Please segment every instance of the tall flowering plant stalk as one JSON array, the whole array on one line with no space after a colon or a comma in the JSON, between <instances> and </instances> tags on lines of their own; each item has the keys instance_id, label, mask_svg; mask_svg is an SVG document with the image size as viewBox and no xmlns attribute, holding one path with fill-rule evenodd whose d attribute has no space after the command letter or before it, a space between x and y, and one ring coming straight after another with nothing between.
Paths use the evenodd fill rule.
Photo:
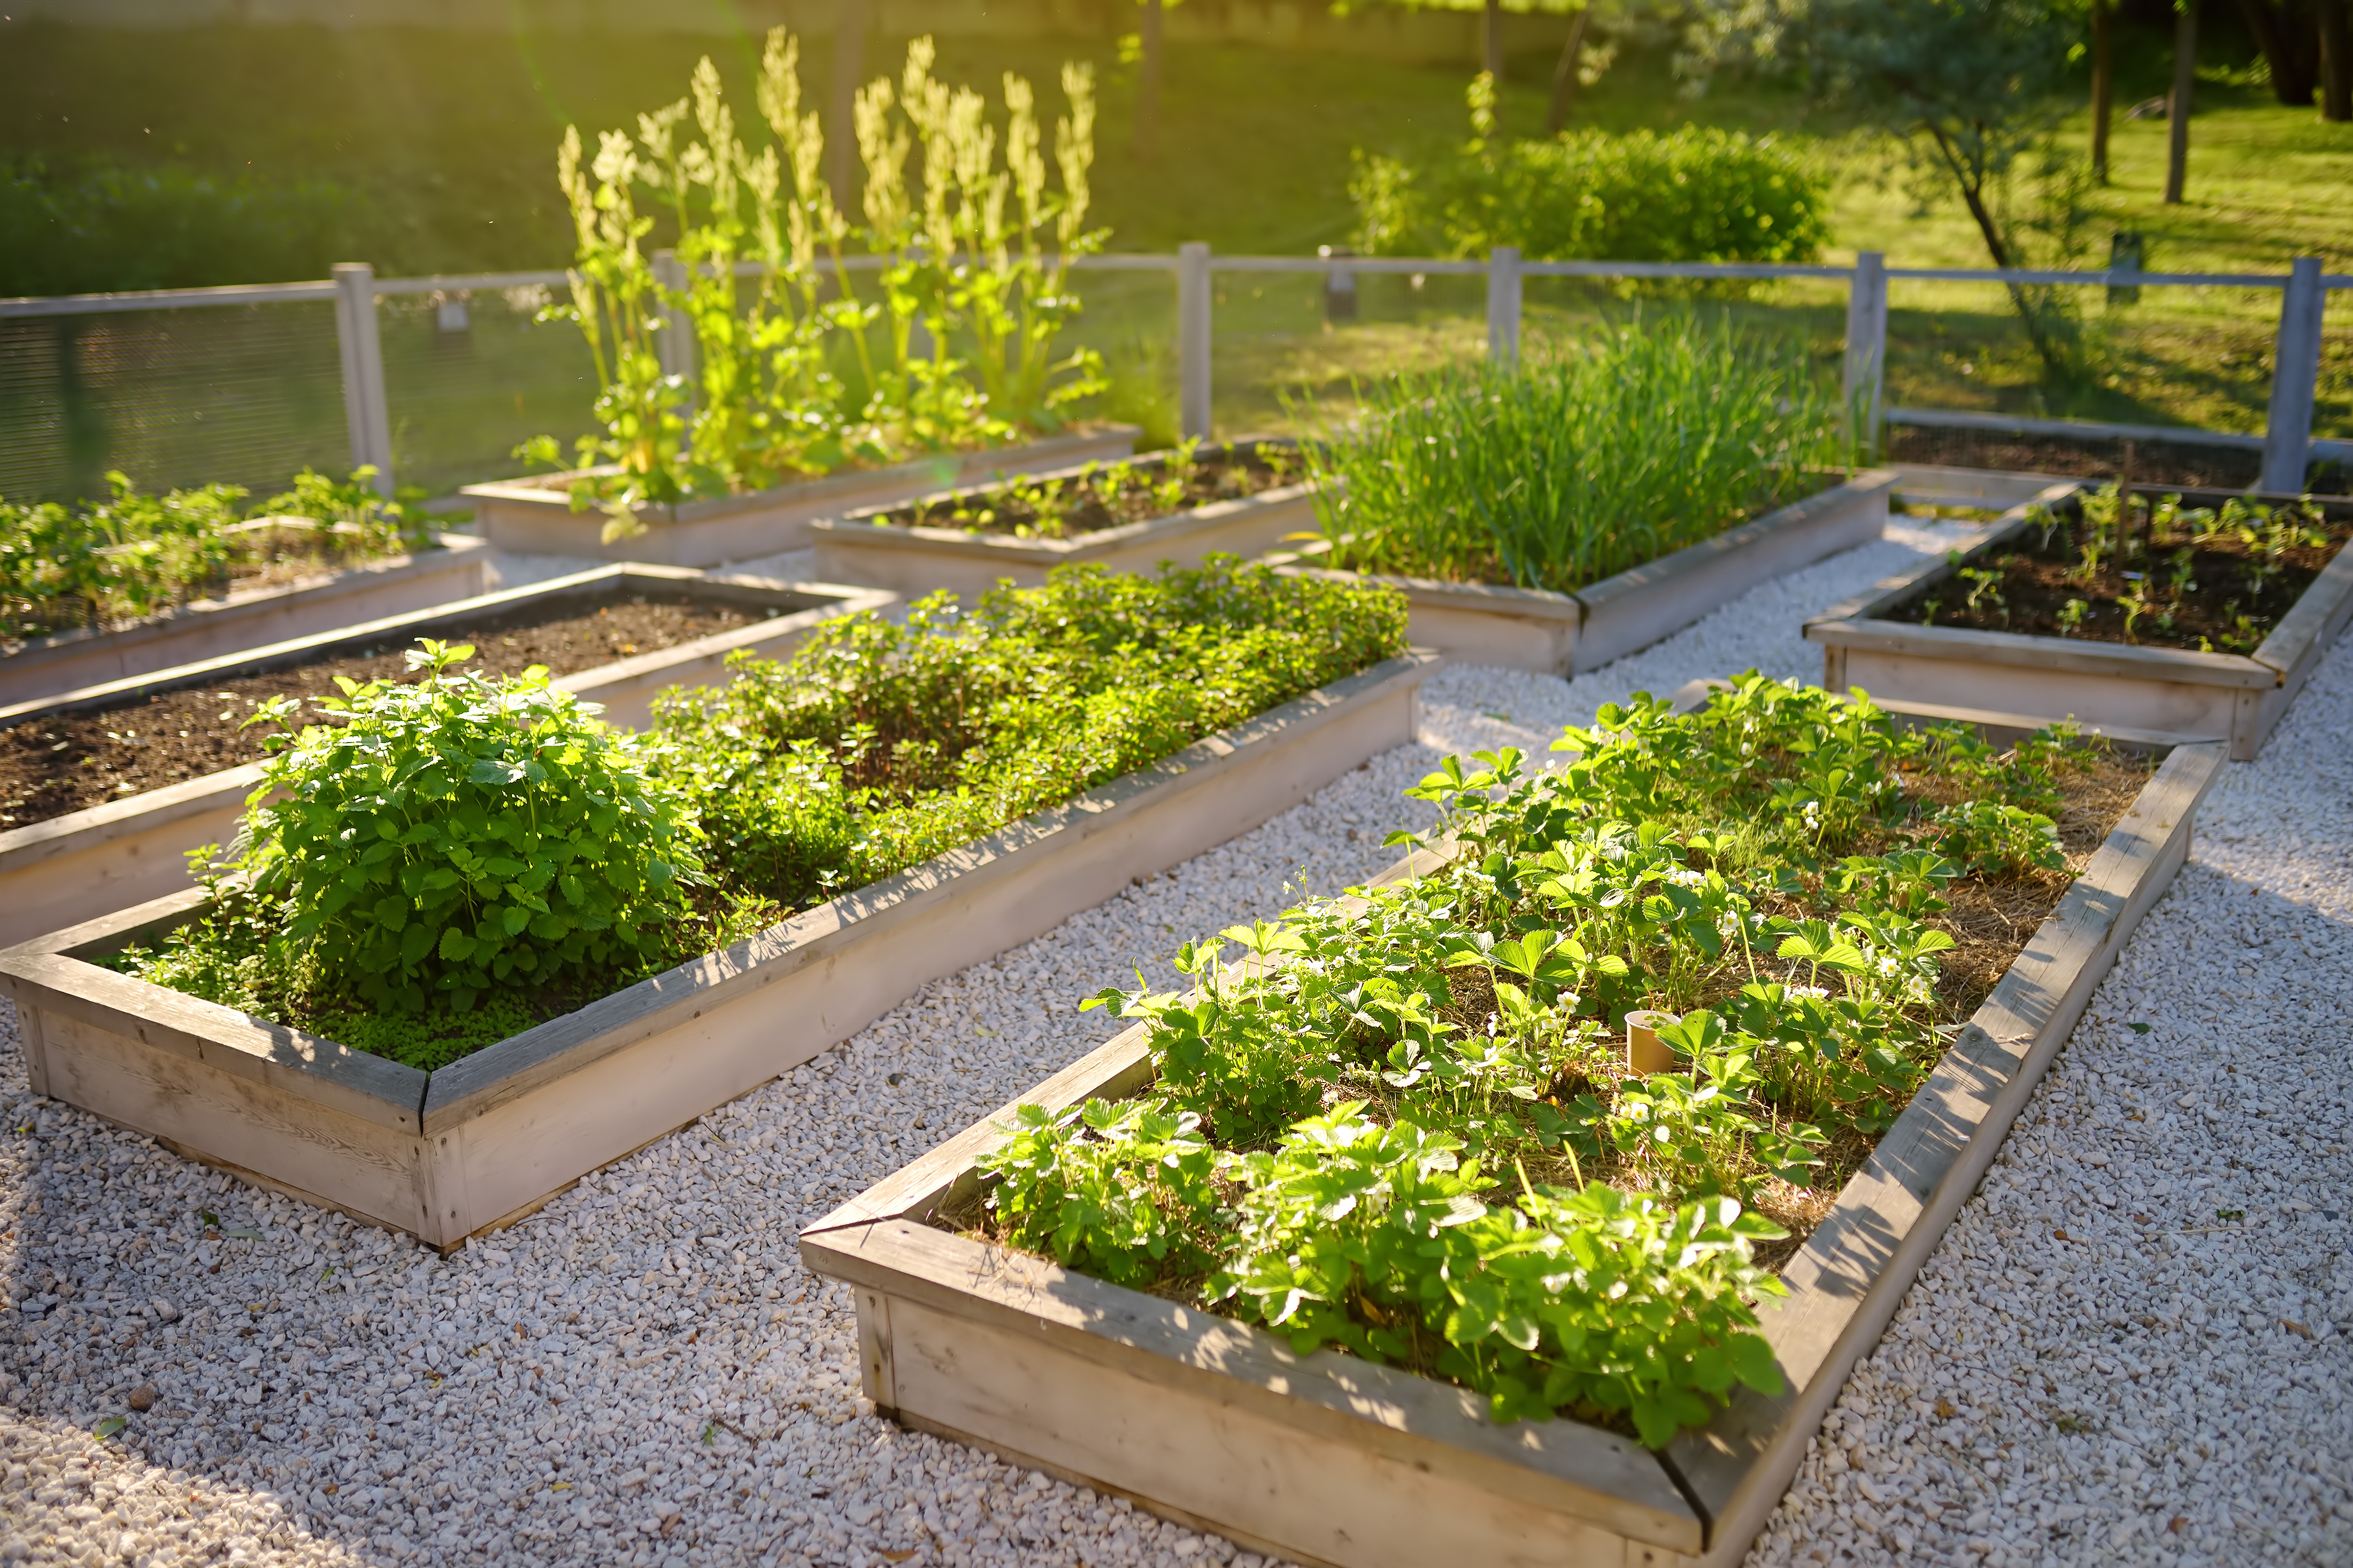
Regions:
<instances>
[{"instance_id":1,"label":"tall flowering plant stalk","mask_svg":"<svg viewBox=\"0 0 2353 1568\"><path fill-rule=\"evenodd\" d=\"M879 78L855 95L855 126L865 174L855 229L824 182L821 119L802 108L797 42L780 27L769 35L755 94L770 141L754 154L744 143L711 60L697 66L689 97L640 117L636 136L608 131L586 173L577 131L567 131L558 164L577 240L572 302L549 313L577 321L588 340L599 379L598 431L579 442L581 465L607 470L575 482L575 505L604 504L617 532L632 529L636 503L737 492L921 451L968 448L1061 426L1074 404L1104 389L1100 360L1084 349L1057 355L1057 340L1080 306L1066 281L1071 260L1101 248L1106 234L1087 229L1094 112L1092 70L1073 63L1060 76L1071 112L1054 122L1054 163L1062 188L1052 190L1033 88L1007 72L1001 132L981 94L936 80L932 40L914 40L898 85ZM676 226L678 268L666 278L645 251L658 211ZM659 333L691 332L692 370L664 374ZM864 294L850 258L860 248L881 263ZM541 437L518 454L554 464L561 459L554 439Z\"/></svg>"}]
</instances>

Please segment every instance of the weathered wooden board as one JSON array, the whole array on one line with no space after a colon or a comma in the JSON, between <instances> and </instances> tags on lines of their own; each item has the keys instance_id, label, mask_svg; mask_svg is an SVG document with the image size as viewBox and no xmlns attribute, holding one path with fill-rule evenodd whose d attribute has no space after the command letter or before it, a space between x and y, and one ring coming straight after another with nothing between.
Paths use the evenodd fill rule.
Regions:
<instances>
[{"instance_id":1,"label":"weathered wooden board","mask_svg":"<svg viewBox=\"0 0 2353 1568\"><path fill-rule=\"evenodd\" d=\"M461 493L472 500L482 534L504 550L706 568L805 547L811 542L810 522L867 507L900 503L931 493L992 478L1035 473L1090 460L1111 460L1129 455L1141 430L1130 426L1110 426L1012 447L969 453L938 454L881 468L844 472L746 494L638 509L645 528L633 538L604 542L605 516L598 510L574 511L565 487L574 475L463 487Z\"/></svg>"},{"instance_id":2,"label":"weathered wooden board","mask_svg":"<svg viewBox=\"0 0 2353 1568\"><path fill-rule=\"evenodd\" d=\"M0 658L0 709L274 644L480 595L486 586L489 549L480 538L445 533L437 551L352 567L324 577L196 602L168 616L114 632L75 632L36 640Z\"/></svg>"},{"instance_id":3,"label":"weathered wooden board","mask_svg":"<svg viewBox=\"0 0 2353 1568\"><path fill-rule=\"evenodd\" d=\"M1564 1421L1495 1427L1461 1391L1326 1354L1293 1358L1279 1338L933 1228L923 1222L976 1191L976 1159L1001 1139L989 1118L844 1205L803 1233L810 1267L856 1285L868 1393L902 1419L1126 1495L1171 1517L1295 1556L1355 1567L1468 1552L1472 1560L1552 1563L1658 1560L1672 1552L1726 1564L1744 1555L1858 1355L1868 1352L2141 915L2159 898L2187 854L2192 814L2223 765L2221 746L2137 740L2170 754L1787 1272L1792 1296L1767 1305L1766 1326L1790 1385L1777 1400L1743 1393L1715 1421L1654 1457L1623 1444L1609 1453L1578 1445L1606 1436ZM1022 1099L1050 1106L1138 1092L1152 1071L1141 1028L1124 1033ZM1382 1458L1409 1465L1426 1505L1448 1508L1447 1528L1432 1535L1384 1515L1368 1539L1361 1491L1391 1485ZM1288 1481L1287 1457L1305 1452L1352 1489L1338 1500ZM1528 1468L1585 1495L1545 1491L1547 1480L1492 1467L1529 1462L1511 1443L1535 1440L1549 1458ZM1693 1506L1704 1531L1696 1541L1657 1500ZM1705 700L1707 682L1677 692L1680 709ZM1345 1460L1314 1445L1328 1440L1359 1451ZM1413 1384L1419 1396L1406 1399L1389 1379ZM1450 1449L1438 1459L1407 1439ZM1420 857L1392 876L1420 874Z\"/></svg>"}]
</instances>

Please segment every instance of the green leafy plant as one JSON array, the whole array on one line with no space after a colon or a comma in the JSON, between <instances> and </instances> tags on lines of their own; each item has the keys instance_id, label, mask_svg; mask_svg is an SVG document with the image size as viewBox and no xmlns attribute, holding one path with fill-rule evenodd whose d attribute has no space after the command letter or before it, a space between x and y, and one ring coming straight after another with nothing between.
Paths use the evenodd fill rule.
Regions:
<instances>
[{"instance_id":1,"label":"green leafy plant","mask_svg":"<svg viewBox=\"0 0 2353 1568\"><path fill-rule=\"evenodd\" d=\"M505 681L453 671L473 650L427 641L407 657L425 678L412 684L337 682L344 695L325 704L343 722L308 728L269 759L228 865L254 899L283 915L283 941L311 955L322 986L390 1013L419 1014L435 1002L464 1013L491 988L571 981L600 968L638 968L667 951L666 926L684 913L684 885L701 875L699 852L676 797L649 777L645 747L594 721L592 707L548 686L543 668Z\"/></svg>"},{"instance_id":2,"label":"green leafy plant","mask_svg":"<svg viewBox=\"0 0 2353 1568\"><path fill-rule=\"evenodd\" d=\"M1303 446L1333 566L1567 592L1697 542L1816 489L1820 473L1846 468L1853 455L1847 411L1835 392L1818 383L1800 346L1678 314L1638 318L1550 353L1531 353L1512 365L1482 364L1402 374L1357 391L1359 408L1345 424L1308 405L1300 413L1324 434Z\"/></svg>"},{"instance_id":3,"label":"green leafy plant","mask_svg":"<svg viewBox=\"0 0 2353 1568\"><path fill-rule=\"evenodd\" d=\"M1499 1421L1563 1414L1619 1422L1658 1447L1740 1386L1780 1387L1752 1304L1778 1288L1754 1249L1787 1238L1779 1215L1809 1213L1805 1191L1843 1176L1921 1086L1953 1027L1940 964L1957 944L1944 918L1968 880L2041 873L2051 852L2042 805L2088 754L2079 734L2056 730L2000 751L1955 725L1909 731L1862 699L1783 685L1748 674L1686 716L1647 696L1562 735L1563 765L1540 771L1510 748L1446 761L1408 794L1438 811L1434 832L1393 836L1436 850L1439 868L1417 880L1354 890L1179 948L1183 992L1108 990L1087 1002L1142 1024L1155 1077L1142 1110L1018 1109L985 1167L996 1234L1110 1279L1182 1297L1284 1333L1300 1351L1329 1346L1479 1390ZM1613 1041L1628 1013L1673 1004L1683 1014L1657 1026L1675 1069L1635 1074ZM1145 1239L1110 1258L1102 1250L1124 1225ZM1182 1181L1160 1174L1181 1132Z\"/></svg>"}]
</instances>

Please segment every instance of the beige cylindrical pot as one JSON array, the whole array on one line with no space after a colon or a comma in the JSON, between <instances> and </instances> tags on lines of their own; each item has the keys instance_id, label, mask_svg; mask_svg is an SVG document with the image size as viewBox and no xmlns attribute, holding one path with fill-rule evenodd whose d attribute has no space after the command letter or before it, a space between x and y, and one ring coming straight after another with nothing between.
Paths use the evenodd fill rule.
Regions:
<instances>
[{"instance_id":1,"label":"beige cylindrical pot","mask_svg":"<svg viewBox=\"0 0 2353 1568\"><path fill-rule=\"evenodd\" d=\"M1673 1026L1681 1022L1679 1016L1665 1011L1633 1011L1625 1016L1627 1033L1627 1063L1634 1071L1646 1075L1676 1071L1677 1060L1675 1053L1658 1038L1658 1029Z\"/></svg>"}]
</instances>

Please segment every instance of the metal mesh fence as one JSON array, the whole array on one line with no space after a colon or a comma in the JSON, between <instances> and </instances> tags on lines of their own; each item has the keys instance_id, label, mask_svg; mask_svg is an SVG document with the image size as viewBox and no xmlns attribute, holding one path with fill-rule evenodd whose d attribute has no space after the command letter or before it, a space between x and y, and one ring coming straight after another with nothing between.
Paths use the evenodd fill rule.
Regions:
<instances>
[{"instance_id":1,"label":"metal mesh fence","mask_svg":"<svg viewBox=\"0 0 2353 1568\"><path fill-rule=\"evenodd\" d=\"M64 500L104 493L109 470L124 471L143 489L158 490L226 481L267 497L306 464L334 470L347 465L349 451L332 304L301 302L0 319L0 497L18 501Z\"/></svg>"},{"instance_id":2,"label":"metal mesh fence","mask_svg":"<svg viewBox=\"0 0 2353 1568\"><path fill-rule=\"evenodd\" d=\"M565 321L535 322L535 314L553 296L543 286L525 286L382 297L376 306L397 480L442 495L464 484L513 476L522 468L512 453L521 442L542 434L554 436L568 455L575 437L590 430L596 387L591 356L578 327Z\"/></svg>"}]
</instances>

